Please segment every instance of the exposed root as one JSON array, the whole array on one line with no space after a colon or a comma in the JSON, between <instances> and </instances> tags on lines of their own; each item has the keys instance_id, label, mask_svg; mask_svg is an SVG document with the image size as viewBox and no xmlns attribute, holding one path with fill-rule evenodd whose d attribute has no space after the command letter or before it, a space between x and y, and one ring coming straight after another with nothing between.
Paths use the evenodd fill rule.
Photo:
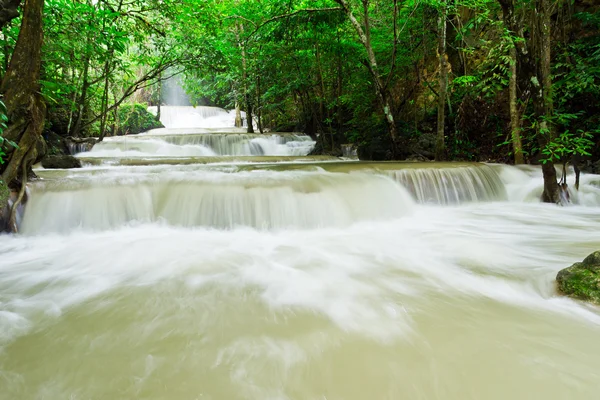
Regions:
<instances>
[{"instance_id":1,"label":"exposed root","mask_svg":"<svg viewBox=\"0 0 600 400\"><path fill-rule=\"evenodd\" d=\"M9 223L10 230L14 233L18 233L17 214L17 210L23 199L26 190L27 180L27 163L23 163L22 166L21 187L17 198L13 204L11 209Z\"/></svg>"}]
</instances>

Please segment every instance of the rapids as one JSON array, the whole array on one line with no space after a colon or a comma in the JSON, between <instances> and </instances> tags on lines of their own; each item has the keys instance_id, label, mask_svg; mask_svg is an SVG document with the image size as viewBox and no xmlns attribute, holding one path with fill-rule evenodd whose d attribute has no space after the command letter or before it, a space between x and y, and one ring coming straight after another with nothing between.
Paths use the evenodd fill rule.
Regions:
<instances>
[{"instance_id":1,"label":"rapids","mask_svg":"<svg viewBox=\"0 0 600 400\"><path fill-rule=\"evenodd\" d=\"M277 157L216 157L217 149L194 130L185 130L186 139L170 139L163 133L151 132L122 146L117 139L94 151L140 152L138 164L124 163L105 154L102 162L77 170L36 170L41 179L31 185L20 235L0 237L0 400L25 399L440 399L448 400L561 399L593 399L600 383L600 308L558 296L554 283L556 272L600 248L600 178L583 174L580 192L571 191L572 204L565 207L541 204L542 175L538 168L468 163L370 163ZM169 152L179 152L181 163Z\"/></svg>"}]
</instances>

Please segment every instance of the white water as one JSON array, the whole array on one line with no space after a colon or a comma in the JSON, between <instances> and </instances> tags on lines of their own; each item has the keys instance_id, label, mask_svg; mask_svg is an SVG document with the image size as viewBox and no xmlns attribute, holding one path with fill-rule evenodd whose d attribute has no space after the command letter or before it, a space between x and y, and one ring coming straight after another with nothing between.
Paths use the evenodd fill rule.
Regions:
<instances>
[{"instance_id":1,"label":"white water","mask_svg":"<svg viewBox=\"0 0 600 400\"><path fill-rule=\"evenodd\" d=\"M110 137L97 144L88 152L79 153L79 157L92 158L116 158L181 157L224 156L305 156L314 148L315 142L307 136L299 134L246 134L244 128L234 128L234 113L215 107L165 106L161 110L161 121L167 128L153 130L137 135L130 135L119 137ZM149 110L156 113L156 107Z\"/></svg>"},{"instance_id":2,"label":"white water","mask_svg":"<svg viewBox=\"0 0 600 400\"><path fill-rule=\"evenodd\" d=\"M199 106L195 107L189 106L161 106L161 116L160 120L166 128L196 128L198 127L207 128L235 127L235 112L216 107ZM157 114L157 107L149 107L149 111L155 115ZM242 111L242 117L245 123L246 114Z\"/></svg>"},{"instance_id":3,"label":"white water","mask_svg":"<svg viewBox=\"0 0 600 400\"><path fill-rule=\"evenodd\" d=\"M600 248L600 181L597 176L583 175L580 193L572 192L573 205L565 207L540 204L541 176L540 170L502 166L417 164L301 163L276 165L205 165L126 167L99 166L75 171L38 171L45 180L33 184L22 227L24 235L0 237L0 400L25 399L436 399L452 400L558 399L592 399L596 397L600 375L600 308L558 296L553 282L558 271ZM164 157L170 146L200 148L203 144L148 134L138 149L112 148Z\"/></svg>"},{"instance_id":4,"label":"white water","mask_svg":"<svg viewBox=\"0 0 600 400\"><path fill-rule=\"evenodd\" d=\"M594 399L600 368L597 339L600 329L599 310L556 296L552 282L557 271L598 248L600 221L597 210L575 207L562 209L541 205L489 203L456 208L419 207L412 214L382 222L368 221L341 229L287 230L275 233L242 228L231 231L174 228L153 224L94 233L7 238L0 240L0 289L3 311L0 315L0 382L2 399L65 398L125 398L148 399L228 398L351 399L377 398L472 399Z\"/></svg>"}]
</instances>

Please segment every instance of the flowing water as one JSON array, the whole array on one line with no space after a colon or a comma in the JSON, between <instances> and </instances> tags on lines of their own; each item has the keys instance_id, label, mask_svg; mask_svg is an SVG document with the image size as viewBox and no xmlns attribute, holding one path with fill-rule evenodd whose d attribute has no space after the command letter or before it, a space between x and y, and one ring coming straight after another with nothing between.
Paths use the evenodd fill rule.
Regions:
<instances>
[{"instance_id":1,"label":"flowing water","mask_svg":"<svg viewBox=\"0 0 600 400\"><path fill-rule=\"evenodd\" d=\"M315 143L308 135L289 133L265 134L247 134L245 128L234 128L234 113L215 107L165 106L161 108L161 121L166 128L157 129L137 135L130 135L118 137L109 137L92 147L72 144L70 148L70 152L84 158L198 157L213 156L306 156L314 147ZM156 107L150 107L150 111L156 113Z\"/></svg>"},{"instance_id":2,"label":"flowing water","mask_svg":"<svg viewBox=\"0 0 600 400\"><path fill-rule=\"evenodd\" d=\"M572 205L564 207L540 204L541 172L536 168L475 164L370 163L260 158L208 158L218 163L162 163L166 146L151 157L147 147L142 149L148 162L134 165L104 163L72 171L37 171L43 179L32 184L19 236L0 236L0 399L417 399L596 399L600 380L600 308L558 296L554 284L555 273L600 247L600 176L583 175L580 193L571 192ZM168 145L185 148L190 142L164 139Z\"/></svg>"}]
</instances>

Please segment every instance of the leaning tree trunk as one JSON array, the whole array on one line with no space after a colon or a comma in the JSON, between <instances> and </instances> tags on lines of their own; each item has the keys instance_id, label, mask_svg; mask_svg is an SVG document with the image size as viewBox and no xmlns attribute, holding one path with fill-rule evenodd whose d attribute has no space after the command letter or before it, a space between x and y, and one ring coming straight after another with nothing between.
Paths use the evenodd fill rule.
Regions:
<instances>
[{"instance_id":1,"label":"leaning tree trunk","mask_svg":"<svg viewBox=\"0 0 600 400\"><path fill-rule=\"evenodd\" d=\"M396 147L398 136L396 122L394 118L392 104L390 100L390 94L387 85L383 81L379 73L379 69L375 53L371 41L369 9L369 0L362 0L363 7L364 29L353 13L350 4L347 0L333 0L339 4L354 28L361 43L367 52L368 60L367 66L375 84L377 97L385 117L391 139ZM397 151L394 148L394 153Z\"/></svg>"},{"instance_id":2,"label":"leaning tree trunk","mask_svg":"<svg viewBox=\"0 0 600 400\"><path fill-rule=\"evenodd\" d=\"M32 164L45 154L45 143L42 136L46 111L45 104L41 95L39 83L41 64L41 50L43 41L42 24L42 19L44 0L25 0L21 28L10 65L0 87L8 111L9 125L2 136L18 144L18 149L6 149L8 156L8 161L0 167L3 181L9 185L21 186L19 198L23 199L24 185ZM14 211L18 205L19 201L15 201L11 213L13 217L9 222L11 229L16 230L14 222ZM19 176L21 182L16 182ZM5 203L2 208L8 207Z\"/></svg>"}]
</instances>

